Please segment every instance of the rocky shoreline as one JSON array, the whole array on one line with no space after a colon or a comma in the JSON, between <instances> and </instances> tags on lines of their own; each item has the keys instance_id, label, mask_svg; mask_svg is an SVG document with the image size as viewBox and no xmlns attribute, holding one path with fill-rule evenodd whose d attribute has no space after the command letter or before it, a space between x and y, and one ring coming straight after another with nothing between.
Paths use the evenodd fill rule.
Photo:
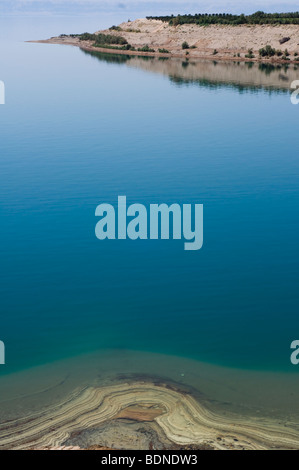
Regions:
<instances>
[{"instance_id":1,"label":"rocky shoreline","mask_svg":"<svg viewBox=\"0 0 299 470\"><path fill-rule=\"evenodd\" d=\"M84 449L192 449L237 450L299 449L299 435L295 429L284 427L273 421L223 416L208 409L188 392L174 384L149 381L123 381L100 387L87 387L73 392L51 408L17 420L5 422L0 425L0 449L12 449L19 450L56 448L62 450L71 448L75 450Z\"/></svg>"}]
</instances>

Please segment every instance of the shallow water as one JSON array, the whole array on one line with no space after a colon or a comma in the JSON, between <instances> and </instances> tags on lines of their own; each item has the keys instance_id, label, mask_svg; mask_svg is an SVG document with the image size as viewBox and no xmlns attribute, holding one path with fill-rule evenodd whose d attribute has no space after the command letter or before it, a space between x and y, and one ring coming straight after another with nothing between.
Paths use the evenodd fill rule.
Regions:
<instances>
[{"instance_id":1,"label":"shallow water","mask_svg":"<svg viewBox=\"0 0 299 470\"><path fill-rule=\"evenodd\" d=\"M255 65L188 63L88 54L76 48L11 41L2 41L0 78L6 84L6 105L0 107L1 130L0 151L1 223L0 242L1 272L1 304L0 337L6 344L6 365L0 368L1 376L43 364L107 349L114 351L143 351L148 353L143 372L147 373L150 354L165 354L236 369L235 377L267 371L277 372L274 399L276 413L288 406L288 396L283 389L284 380L297 380L297 369L290 364L290 343L299 336L298 301L299 166L297 144L299 106L290 103L289 83L299 75L294 67L267 70ZM129 203L204 203L204 248L196 252L186 252L181 241L98 241L94 234L96 206L103 202L116 203L118 195L126 195ZM167 376L170 367L165 356L159 374ZM266 407L269 388L261 380L262 396ZM143 373L140 361L137 373ZM76 382L82 381L79 370ZM231 401L237 403L232 392Z\"/></svg>"}]
</instances>

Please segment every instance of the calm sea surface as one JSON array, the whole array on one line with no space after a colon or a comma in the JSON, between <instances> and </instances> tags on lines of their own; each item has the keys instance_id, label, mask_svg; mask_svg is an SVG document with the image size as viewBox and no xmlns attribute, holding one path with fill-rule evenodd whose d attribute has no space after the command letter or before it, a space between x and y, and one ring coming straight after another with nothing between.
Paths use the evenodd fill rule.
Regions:
<instances>
[{"instance_id":1,"label":"calm sea surface","mask_svg":"<svg viewBox=\"0 0 299 470\"><path fill-rule=\"evenodd\" d=\"M1 132L0 145L0 294L1 298L0 335L6 346L6 365L0 369L2 375L34 366L101 350L131 350L174 355L232 368L298 372L290 363L290 342L299 337L299 169L298 146L299 106L293 106L284 83L288 73L299 76L299 69L266 70L255 66L257 83L243 77L253 69L242 64L242 76L239 82L235 64L224 66L231 80L221 73L221 64L214 64L215 76L187 74L188 65L176 62L175 71L156 61L86 54L77 48L27 43L22 40L42 38L65 32L80 32L99 29L94 20L73 26L51 23L44 29L33 20L22 33L11 18L1 34L0 55L0 79L6 84L6 105L0 107ZM116 204L118 195L126 195L129 203L204 203L204 245L201 251L184 252L183 241L98 241L94 235L96 206L103 202Z\"/></svg>"}]
</instances>

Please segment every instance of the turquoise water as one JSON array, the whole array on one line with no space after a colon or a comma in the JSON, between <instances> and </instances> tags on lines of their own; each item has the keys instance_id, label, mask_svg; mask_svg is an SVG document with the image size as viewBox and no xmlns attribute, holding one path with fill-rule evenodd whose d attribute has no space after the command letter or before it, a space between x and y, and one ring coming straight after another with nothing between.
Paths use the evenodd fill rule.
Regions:
<instances>
[{"instance_id":1,"label":"turquoise water","mask_svg":"<svg viewBox=\"0 0 299 470\"><path fill-rule=\"evenodd\" d=\"M102 349L137 350L188 357L210 363L245 369L297 371L290 363L290 343L299 336L299 246L299 184L298 136L299 106L291 105L289 92L251 87L241 89L228 83L216 87L207 82L194 83L128 66L126 62L88 55L76 48L4 41L0 47L1 60L0 79L6 83L6 106L0 106L1 131L0 148L0 212L1 304L0 337L6 344L6 365L0 369L2 374ZM103 202L116 204L118 195L126 195L129 203L204 203L204 247L200 251L186 252L181 241L98 241L94 235L96 206Z\"/></svg>"}]
</instances>

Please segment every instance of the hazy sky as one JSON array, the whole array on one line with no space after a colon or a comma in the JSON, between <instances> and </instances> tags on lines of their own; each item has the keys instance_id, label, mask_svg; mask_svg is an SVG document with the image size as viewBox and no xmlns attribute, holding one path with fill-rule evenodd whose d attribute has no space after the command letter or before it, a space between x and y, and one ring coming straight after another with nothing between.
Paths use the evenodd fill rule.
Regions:
<instances>
[{"instance_id":1,"label":"hazy sky","mask_svg":"<svg viewBox=\"0 0 299 470\"><path fill-rule=\"evenodd\" d=\"M178 13L211 12L216 12L251 13L257 10L261 10L270 12L277 11L298 11L298 0L288 0L284 1L268 0L229 0L196 1L162 0L74 0L0 0L0 13L5 14L25 14L32 13L55 14L87 14L93 12L124 12L124 17L129 16L136 17L148 14Z\"/></svg>"}]
</instances>

